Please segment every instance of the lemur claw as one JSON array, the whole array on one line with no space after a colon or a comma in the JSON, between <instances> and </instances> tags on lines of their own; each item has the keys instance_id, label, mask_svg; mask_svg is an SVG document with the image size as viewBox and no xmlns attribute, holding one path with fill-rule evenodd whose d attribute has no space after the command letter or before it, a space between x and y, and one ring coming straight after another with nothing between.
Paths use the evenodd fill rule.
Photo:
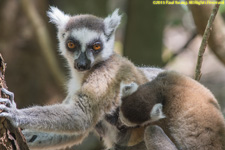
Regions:
<instances>
[{"instance_id":1,"label":"lemur claw","mask_svg":"<svg viewBox=\"0 0 225 150\"><path fill-rule=\"evenodd\" d=\"M1 94L5 94L5 95L9 96L9 100L8 98L0 98L0 102L5 104L6 106L12 108L10 107L15 107L16 109L16 103L14 101L14 93L7 90L8 89L2 88L1 90Z\"/></svg>"},{"instance_id":2,"label":"lemur claw","mask_svg":"<svg viewBox=\"0 0 225 150\"><path fill-rule=\"evenodd\" d=\"M6 105L6 106L10 106L11 105L11 101L9 99L5 98L0 98L0 103L2 103Z\"/></svg>"},{"instance_id":3,"label":"lemur claw","mask_svg":"<svg viewBox=\"0 0 225 150\"><path fill-rule=\"evenodd\" d=\"M16 120L19 111L18 111L16 107L16 103L14 101L14 93L13 93L9 91L4 88L1 89L1 94L5 94L5 95L9 96L9 100L8 98L0 98L0 117L4 117L8 119L13 125L17 127L18 123L17 125L17 118Z\"/></svg>"},{"instance_id":4,"label":"lemur claw","mask_svg":"<svg viewBox=\"0 0 225 150\"><path fill-rule=\"evenodd\" d=\"M8 95L10 100L13 101L14 99L14 93L7 90L8 89L2 88L1 91L2 94Z\"/></svg>"},{"instance_id":5,"label":"lemur claw","mask_svg":"<svg viewBox=\"0 0 225 150\"><path fill-rule=\"evenodd\" d=\"M8 107L4 105L0 105L0 110L4 110L2 111L7 112L9 111L9 108Z\"/></svg>"}]
</instances>

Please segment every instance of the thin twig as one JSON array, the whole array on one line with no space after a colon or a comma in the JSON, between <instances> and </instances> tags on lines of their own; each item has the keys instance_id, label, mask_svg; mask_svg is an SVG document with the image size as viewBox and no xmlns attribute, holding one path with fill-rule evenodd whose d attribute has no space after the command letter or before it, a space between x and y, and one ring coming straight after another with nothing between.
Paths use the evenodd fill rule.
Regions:
<instances>
[{"instance_id":1,"label":"thin twig","mask_svg":"<svg viewBox=\"0 0 225 150\"><path fill-rule=\"evenodd\" d=\"M217 3L214 7L211 14L209 19L205 30L203 36L200 48L199 49L198 57L195 73L195 80L199 81L201 77L202 73L201 72L201 68L203 60L203 55L205 51L206 47L208 43L209 35L210 37L210 32L212 31L212 27L213 21L214 21L219 8L220 4ZM217 2L220 2L220 0L217 0Z\"/></svg>"}]
</instances>

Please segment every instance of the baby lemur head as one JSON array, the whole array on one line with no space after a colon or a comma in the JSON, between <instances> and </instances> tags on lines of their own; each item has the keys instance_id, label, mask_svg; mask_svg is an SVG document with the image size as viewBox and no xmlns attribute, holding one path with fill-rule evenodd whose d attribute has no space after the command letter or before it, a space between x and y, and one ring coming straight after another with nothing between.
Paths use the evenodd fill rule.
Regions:
<instances>
[{"instance_id":1,"label":"baby lemur head","mask_svg":"<svg viewBox=\"0 0 225 150\"><path fill-rule=\"evenodd\" d=\"M120 23L121 17L118 13L118 9L114 11L111 15L105 18L101 18L91 15L83 14L85 15L77 15L71 16L61 11L55 7L50 7L50 11L49 9L48 14L51 23L55 24L58 30L59 48L62 55L66 58L68 62L70 67L75 69L80 72L89 70L96 64L107 59L111 56L113 52L114 38L115 31Z\"/></svg>"}]
</instances>

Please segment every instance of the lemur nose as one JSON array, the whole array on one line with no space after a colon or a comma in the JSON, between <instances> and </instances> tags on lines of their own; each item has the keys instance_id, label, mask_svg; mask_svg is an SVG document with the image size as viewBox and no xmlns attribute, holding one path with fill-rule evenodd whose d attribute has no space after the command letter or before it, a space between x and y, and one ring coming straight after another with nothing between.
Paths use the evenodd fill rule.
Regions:
<instances>
[{"instance_id":1,"label":"lemur nose","mask_svg":"<svg viewBox=\"0 0 225 150\"><path fill-rule=\"evenodd\" d=\"M75 69L79 70L77 71L82 71L89 70L91 66L89 65L91 65L91 61L87 58L86 53L81 53L79 57L77 58L79 59L75 59L74 64Z\"/></svg>"},{"instance_id":2,"label":"lemur nose","mask_svg":"<svg viewBox=\"0 0 225 150\"><path fill-rule=\"evenodd\" d=\"M77 66L77 70L78 69L81 71L83 71L87 69L87 65L85 64L80 63L80 65L78 62Z\"/></svg>"}]
</instances>

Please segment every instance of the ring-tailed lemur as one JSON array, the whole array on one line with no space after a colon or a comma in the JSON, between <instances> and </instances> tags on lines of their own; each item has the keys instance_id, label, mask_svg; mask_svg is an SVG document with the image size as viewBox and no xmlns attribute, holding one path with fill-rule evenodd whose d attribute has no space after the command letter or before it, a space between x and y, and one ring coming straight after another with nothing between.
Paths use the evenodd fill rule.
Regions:
<instances>
[{"instance_id":1,"label":"ring-tailed lemur","mask_svg":"<svg viewBox=\"0 0 225 150\"><path fill-rule=\"evenodd\" d=\"M130 150L135 149L140 149L145 150L146 147L143 141L145 127L133 128L127 128L122 130L106 121L106 116L112 114L119 105L120 99L120 82L127 83L134 82L138 84L143 84L153 79L162 70L154 68L138 68L127 59L118 55L113 52L114 38L115 31L120 22L121 18L116 9L110 16L103 19L92 15L79 15L71 16L64 13L55 7L51 7L48 13L51 22L56 25L58 30L59 48L60 52L67 60L70 71L71 78L68 84L68 94L63 103L46 106L37 106L21 109L17 109L14 102L7 99L0 99L0 102L5 102L7 105L0 104L0 109L4 111L0 113L0 117L6 117L15 126L23 128L23 132L31 149L58 149L80 143L87 136L90 131L96 129L100 135L104 137L105 144L108 148L113 147L120 149L117 147L125 147Z\"/></svg>"},{"instance_id":2,"label":"ring-tailed lemur","mask_svg":"<svg viewBox=\"0 0 225 150\"><path fill-rule=\"evenodd\" d=\"M152 113L156 114L156 118L162 118L165 114L165 118L153 123L160 126L170 138L177 146L178 149L193 150L225 150L225 122L218 103L212 93L207 89L196 81L188 77L179 74L175 72L166 72L161 73L154 79L150 82L139 86L137 84L133 83L121 86L121 92L124 96L121 102L120 113L121 122L129 126L144 125L148 124L149 121L154 120ZM146 144L149 149L158 149L159 144L156 145L152 142L154 137L150 134L145 134L145 138ZM155 128L151 127L147 131L155 133ZM175 149L172 144L170 149ZM160 132L159 128L156 132ZM162 137L166 139L166 136Z\"/></svg>"}]
</instances>

